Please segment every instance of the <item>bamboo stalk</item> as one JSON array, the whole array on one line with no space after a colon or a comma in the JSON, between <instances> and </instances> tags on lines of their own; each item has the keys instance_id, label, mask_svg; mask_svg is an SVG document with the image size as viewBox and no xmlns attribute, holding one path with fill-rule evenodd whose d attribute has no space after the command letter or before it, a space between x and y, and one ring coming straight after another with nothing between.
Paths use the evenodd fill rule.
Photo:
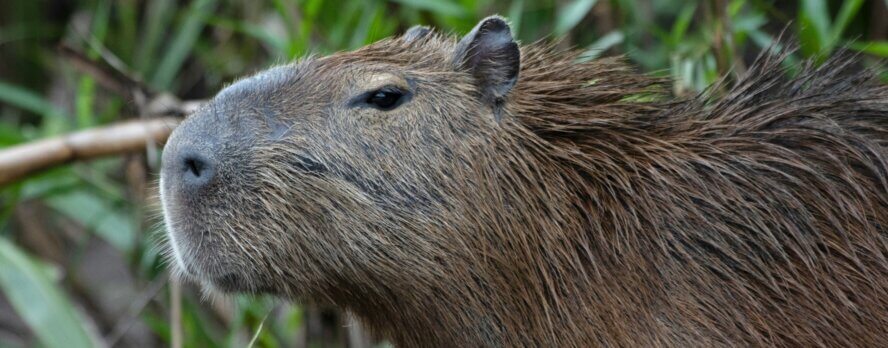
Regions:
<instances>
[{"instance_id":1,"label":"bamboo stalk","mask_svg":"<svg viewBox=\"0 0 888 348\"><path fill-rule=\"evenodd\" d=\"M160 117L129 121L102 127L84 130L60 136L0 149L0 187L49 168L74 161L80 161L144 150L147 144L163 144L182 119L175 117Z\"/></svg>"}]
</instances>

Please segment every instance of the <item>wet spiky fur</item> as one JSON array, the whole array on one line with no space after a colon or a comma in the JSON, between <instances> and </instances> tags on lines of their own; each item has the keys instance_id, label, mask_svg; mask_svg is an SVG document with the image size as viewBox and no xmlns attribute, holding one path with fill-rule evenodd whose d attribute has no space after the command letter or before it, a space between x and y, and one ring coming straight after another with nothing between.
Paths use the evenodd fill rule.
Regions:
<instances>
[{"instance_id":1,"label":"wet spiky fur","mask_svg":"<svg viewBox=\"0 0 888 348\"><path fill-rule=\"evenodd\" d=\"M375 332L401 346L876 346L888 342L888 92L870 73L852 69L853 59L835 58L818 67L806 64L793 79L786 75L779 56L763 56L724 94L677 100L664 93L664 82L632 71L617 58L578 63L575 52L558 51L543 43L522 47L519 81L507 96L500 121L478 97L470 76L452 68L453 38L431 34L416 40L389 39L358 50L279 67L231 87L174 133L170 147L192 142L195 133L213 123L229 143L220 152L227 164L211 194L178 199L169 187L164 195L167 224L179 241L199 235L200 242L179 246L197 279L230 291L258 291L336 304L360 317ZM339 101L360 87L363 75L392 70L415 80L415 98L387 114L343 107ZM248 121L267 114L274 109L275 120Z\"/></svg>"}]
</instances>

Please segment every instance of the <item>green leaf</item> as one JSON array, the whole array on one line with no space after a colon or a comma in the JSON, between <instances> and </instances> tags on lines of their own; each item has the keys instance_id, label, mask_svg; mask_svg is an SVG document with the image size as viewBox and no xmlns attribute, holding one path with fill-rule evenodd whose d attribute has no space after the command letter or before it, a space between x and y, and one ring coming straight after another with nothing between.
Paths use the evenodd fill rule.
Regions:
<instances>
[{"instance_id":1,"label":"green leaf","mask_svg":"<svg viewBox=\"0 0 888 348\"><path fill-rule=\"evenodd\" d=\"M298 34L298 29L293 15L295 3L290 2L286 3L282 0L275 0L272 2L277 13L283 21L286 33L286 37L284 40L292 43L288 45L287 52L288 57L292 58L294 53L297 48L293 45L297 42Z\"/></svg>"},{"instance_id":2,"label":"green leaf","mask_svg":"<svg viewBox=\"0 0 888 348\"><path fill-rule=\"evenodd\" d=\"M106 199L101 198L85 190L77 190L47 198L47 204L54 209L79 222L96 233L100 237L119 249L125 252L131 251L135 244L135 229L131 220L127 215L111 206Z\"/></svg>"},{"instance_id":3,"label":"green leaf","mask_svg":"<svg viewBox=\"0 0 888 348\"><path fill-rule=\"evenodd\" d=\"M172 8L172 0L152 0L146 4L145 25L141 37L140 44L135 59L135 68L145 76L152 70L150 68L156 64L153 60L155 53L164 33L168 28L171 17Z\"/></svg>"},{"instance_id":4,"label":"green leaf","mask_svg":"<svg viewBox=\"0 0 888 348\"><path fill-rule=\"evenodd\" d=\"M685 6L681 11L677 19L673 25L670 35L672 45L676 45L681 42L685 37L687 30L690 25L692 19L696 9L696 3L692 3Z\"/></svg>"},{"instance_id":5,"label":"green leaf","mask_svg":"<svg viewBox=\"0 0 888 348\"><path fill-rule=\"evenodd\" d=\"M23 182L21 189L21 200L39 199L45 196L56 194L63 192L69 191L78 185L82 185L82 181L74 174L70 167L59 167L39 174Z\"/></svg>"},{"instance_id":6,"label":"green leaf","mask_svg":"<svg viewBox=\"0 0 888 348\"><path fill-rule=\"evenodd\" d=\"M285 56L287 45L286 41L282 38L273 35L263 28L245 21L240 21L217 17L208 19L208 24L214 26L231 30L237 32L245 34L263 42L274 50L276 55L281 57Z\"/></svg>"},{"instance_id":7,"label":"green leaf","mask_svg":"<svg viewBox=\"0 0 888 348\"><path fill-rule=\"evenodd\" d=\"M818 54L828 46L830 22L828 15L828 9L825 0L803 0L801 10L799 13L799 36L801 40L802 50L806 55L811 56Z\"/></svg>"},{"instance_id":8,"label":"green leaf","mask_svg":"<svg viewBox=\"0 0 888 348\"><path fill-rule=\"evenodd\" d=\"M160 337L168 346L171 339L171 330L169 318L165 316L159 316L154 313L146 311L147 312L142 313L141 318L145 323L152 331L156 335Z\"/></svg>"},{"instance_id":9,"label":"green leaf","mask_svg":"<svg viewBox=\"0 0 888 348\"><path fill-rule=\"evenodd\" d=\"M573 2L559 9L554 31L556 35L563 35L575 27L589 12L597 2L597 0L574 0Z\"/></svg>"},{"instance_id":10,"label":"green leaf","mask_svg":"<svg viewBox=\"0 0 888 348\"><path fill-rule=\"evenodd\" d=\"M5 123L0 123L0 147L6 146L19 143L25 140L25 138L16 124L12 123L9 124Z\"/></svg>"},{"instance_id":11,"label":"green leaf","mask_svg":"<svg viewBox=\"0 0 888 348\"><path fill-rule=\"evenodd\" d=\"M5 238L0 238L0 287L17 312L21 316L38 338L42 345L47 347L72 348L87 348L95 346L81 322L72 306L54 284L46 269L30 258L22 251Z\"/></svg>"},{"instance_id":12,"label":"green leaf","mask_svg":"<svg viewBox=\"0 0 888 348\"><path fill-rule=\"evenodd\" d=\"M364 2L365 6L363 10L359 16L360 20L357 26L352 30L352 34L349 42L348 47L352 49L357 48L364 45L369 34L371 25L376 17L379 7L375 2Z\"/></svg>"},{"instance_id":13,"label":"green leaf","mask_svg":"<svg viewBox=\"0 0 888 348\"><path fill-rule=\"evenodd\" d=\"M732 0L728 5L728 7L727 14L732 18L740 13L740 11L744 6L747 2L746 0Z\"/></svg>"},{"instance_id":14,"label":"green leaf","mask_svg":"<svg viewBox=\"0 0 888 348\"><path fill-rule=\"evenodd\" d=\"M735 32L747 32L759 29L761 27L767 22L767 18L765 16L758 14L754 14L756 15L742 16L737 18L733 20L731 24Z\"/></svg>"},{"instance_id":15,"label":"green leaf","mask_svg":"<svg viewBox=\"0 0 888 348\"><path fill-rule=\"evenodd\" d=\"M152 80L152 85L156 88L163 90L168 90L171 86L176 74L178 73L185 60L190 53L206 23L207 19L213 13L216 4L216 0L195 0L189 10L184 23L169 47L166 54L163 58Z\"/></svg>"},{"instance_id":16,"label":"green leaf","mask_svg":"<svg viewBox=\"0 0 888 348\"><path fill-rule=\"evenodd\" d=\"M95 81L92 77L86 76L82 76L76 91L75 106L75 113L77 121L77 126L80 128L86 128L94 125L94 111Z\"/></svg>"},{"instance_id":17,"label":"green leaf","mask_svg":"<svg viewBox=\"0 0 888 348\"><path fill-rule=\"evenodd\" d=\"M362 17L367 17L362 6L358 5L359 6L344 6L335 20L330 22L330 30L326 33L330 44L335 47L341 47L345 46L346 38L349 29L353 29L353 20Z\"/></svg>"},{"instance_id":18,"label":"green leaf","mask_svg":"<svg viewBox=\"0 0 888 348\"><path fill-rule=\"evenodd\" d=\"M595 42L587 47L585 51L580 56L580 61L587 61L598 57L603 52L614 46L623 42L625 38L624 34L621 31L615 30L601 37Z\"/></svg>"},{"instance_id":19,"label":"green leaf","mask_svg":"<svg viewBox=\"0 0 888 348\"><path fill-rule=\"evenodd\" d=\"M88 40L89 40L98 44L102 44L108 31L109 17L111 4L109 0L104 0L99 3L93 13L91 27ZM95 59L99 57L99 52L91 48L87 54L90 58Z\"/></svg>"},{"instance_id":20,"label":"green leaf","mask_svg":"<svg viewBox=\"0 0 888 348\"><path fill-rule=\"evenodd\" d=\"M525 0L516 0L511 3L508 12L508 18L511 23L511 30L514 37L520 37L523 14L525 4Z\"/></svg>"},{"instance_id":21,"label":"green leaf","mask_svg":"<svg viewBox=\"0 0 888 348\"><path fill-rule=\"evenodd\" d=\"M139 11L139 4L134 1L119 1L115 3L118 15L115 18L114 24L119 28L119 35L112 34L113 38L108 40L109 44L113 43L119 48L116 53L123 61L132 63L133 59L134 47L138 42L137 33L137 11Z\"/></svg>"},{"instance_id":22,"label":"green leaf","mask_svg":"<svg viewBox=\"0 0 888 348\"><path fill-rule=\"evenodd\" d=\"M462 17L466 16L467 12L464 8L450 0L392 0L405 6L423 10L427 10L441 15L457 17Z\"/></svg>"},{"instance_id":23,"label":"green leaf","mask_svg":"<svg viewBox=\"0 0 888 348\"><path fill-rule=\"evenodd\" d=\"M48 118L58 118L62 117L64 113L38 94L18 86L10 84L0 81L0 100L20 108Z\"/></svg>"},{"instance_id":24,"label":"green leaf","mask_svg":"<svg viewBox=\"0 0 888 348\"><path fill-rule=\"evenodd\" d=\"M888 41L874 41L870 42L854 43L850 45L850 48L859 51L878 56L888 58Z\"/></svg>"},{"instance_id":25,"label":"green leaf","mask_svg":"<svg viewBox=\"0 0 888 348\"><path fill-rule=\"evenodd\" d=\"M840 9L833 27L829 44L829 48L832 49L839 41L847 26L855 16L856 16L864 2L863 0L845 0L841 8Z\"/></svg>"},{"instance_id":26,"label":"green leaf","mask_svg":"<svg viewBox=\"0 0 888 348\"><path fill-rule=\"evenodd\" d=\"M800 51L806 56L812 56L817 54L821 51L823 47L821 38L811 24L811 20L807 17L801 17L799 20L798 36L800 45Z\"/></svg>"}]
</instances>

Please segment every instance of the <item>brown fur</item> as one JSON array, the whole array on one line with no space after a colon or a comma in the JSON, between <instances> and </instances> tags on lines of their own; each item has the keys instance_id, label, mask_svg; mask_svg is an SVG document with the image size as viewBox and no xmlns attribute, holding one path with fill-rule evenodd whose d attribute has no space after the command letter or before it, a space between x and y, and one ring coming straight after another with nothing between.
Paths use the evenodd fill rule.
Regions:
<instances>
[{"instance_id":1,"label":"brown fur","mask_svg":"<svg viewBox=\"0 0 888 348\"><path fill-rule=\"evenodd\" d=\"M634 73L619 58L576 63L577 52L556 51L550 44L523 46L519 79L505 99L500 120L477 91L471 75L452 67L455 38L432 34L409 40L390 39L356 50L279 67L231 86L173 133L166 152L205 145L202 134L211 132L221 169L207 192L185 197L164 177L162 186L166 216L179 264L186 274L220 290L267 292L298 300L309 299L336 304L358 316L377 333L401 346L877 346L888 342L888 92L869 72L855 72L849 59L836 57L818 68L806 64L795 78L787 78L779 57L764 56L725 95L676 100L666 95L663 81ZM414 83L412 99L393 111L343 107L348 97L362 91L379 72L401 75Z\"/></svg>"}]
</instances>

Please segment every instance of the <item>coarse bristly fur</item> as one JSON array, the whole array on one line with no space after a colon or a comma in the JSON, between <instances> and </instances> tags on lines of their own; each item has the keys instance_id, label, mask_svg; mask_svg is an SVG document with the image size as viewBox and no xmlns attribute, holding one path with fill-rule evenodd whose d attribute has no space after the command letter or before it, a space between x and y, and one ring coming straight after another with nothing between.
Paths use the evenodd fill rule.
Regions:
<instances>
[{"instance_id":1,"label":"coarse bristly fur","mask_svg":"<svg viewBox=\"0 0 888 348\"><path fill-rule=\"evenodd\" d=\"M879 346L888 342L888 90L870 72L855 70L853 58L836 57L819 66L804 64L793 78L787 75L780 55L763 55L740 80L719 93L684 99L669 96L662 80L635 73L618 58L579 62L575 51L560 51L548 44L514 45L504 21L491 16L463 40L420 29L355 50L276 67L229 86L174 132L164 153L161 192L175 265L202 284L219 290L273 293L288 299L329 302L353 313L377 334L401 346ZM179 156L197 152L214 168L212 179L196 188L180 180ZM402 104L388 111L368 105L367 97L386 85L403 91Z\"/></svg>"}]
</instances>

